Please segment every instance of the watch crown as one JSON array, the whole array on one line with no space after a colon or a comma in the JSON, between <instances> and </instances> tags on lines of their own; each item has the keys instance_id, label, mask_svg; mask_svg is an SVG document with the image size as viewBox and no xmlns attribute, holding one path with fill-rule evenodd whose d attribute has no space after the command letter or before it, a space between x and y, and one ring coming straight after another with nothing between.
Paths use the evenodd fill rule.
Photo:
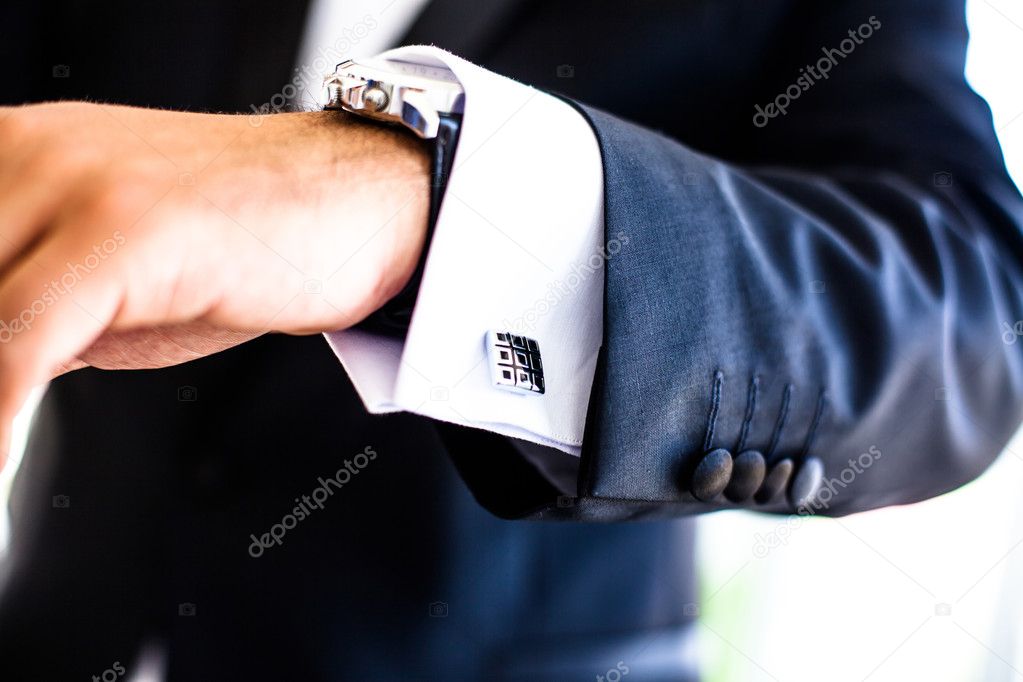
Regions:
<instances>
[{"instance_id":1,"label":"watch crown","mask_svg":"<svg viewBox=\"0 0 1023 682\"><path fill-rule=\"evenodd\" d=\"M342 108L342 103L343 88L339 78L332 76L325 80L324 86L327 94L327 102L324 108L331 109L338 109Z\"/></svg>"},{"instance_id":2,"label":"watch crown","mask_svg":"<svg viewBox=\"0 0 1023 682\"><path fill-rule=\"evenodd\" d=\"M389 100L387 93L378 87L370 87L363 92L363 102L365 109L374 112L379 112L383 110L387 107Z\"/></svg>"}]
</instances>

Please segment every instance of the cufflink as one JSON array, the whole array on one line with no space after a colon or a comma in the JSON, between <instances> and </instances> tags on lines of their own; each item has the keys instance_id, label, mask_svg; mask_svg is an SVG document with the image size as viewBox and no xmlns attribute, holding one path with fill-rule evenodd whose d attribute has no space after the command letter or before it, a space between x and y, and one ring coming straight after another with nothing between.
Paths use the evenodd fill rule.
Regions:
<instances>
[{"instance_id":1,"label":"cufflink","mask_svg":"<svg viewBox=\"0 0 1023 682\"><path fill-rule=\"evenodd\" d=\"M487 332L485 340L492 381L495 387L520 393L544 394L545 390L543 367L538 343L533 339L509 332L491 330Z\"/></svg>"}]
</instances>

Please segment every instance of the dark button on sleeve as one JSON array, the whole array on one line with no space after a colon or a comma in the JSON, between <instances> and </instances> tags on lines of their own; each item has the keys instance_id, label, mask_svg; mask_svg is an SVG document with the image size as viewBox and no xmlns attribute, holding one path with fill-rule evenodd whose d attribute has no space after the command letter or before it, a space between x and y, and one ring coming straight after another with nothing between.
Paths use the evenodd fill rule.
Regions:
<instances>
[{"instance_id":1,"label":"dark button on sleeve","mask_svg":"<svg viewBox=\"0 0 1023 682\"><path fill-rule=\"evenodd\" d=\"M691 485L691 492L698 500L709 501L716 497L727 487L732 474L733 464L731 455L727 449L719 448L707 453L697 466L693 474Z\"/></svg>"},{"instance_id":2,"label":"dark button on sleeve","mask_svg":"<svg viewBox=\"0 0 1023 682\"><path fill-rule=\"evenodd\" d=\"M724 491L725 497L736 503L743 502L751 498L761 486L764 481L766 473L766 463L762 454L755 450L745 450L734 459L731 479Z\"/></svg>"},{"instance_id":3,"label":"dark button on sleeve","mask_svg":"<svg viewBox=\"0 0 1023 682\"><path fill-rule=\"evenodd\" d=\"M785 458L774 464L770 469L760 489L756 494L755 499L758 503L765 504L775 499L788 485L794 466L791 459Z\"/></svg>"},{"instance_id":4,"label":"dark button on sleeve","mask_svg":"<svg viewBox=\"0 0 1023 682\"><path fill-rule=\"evenodd\" d=\"M789 501L797 510L809 506L816 498L822 482L824 469L822 459L811 457L805 460L794 478L789 493Z\"/></svg>"}]
</instances>

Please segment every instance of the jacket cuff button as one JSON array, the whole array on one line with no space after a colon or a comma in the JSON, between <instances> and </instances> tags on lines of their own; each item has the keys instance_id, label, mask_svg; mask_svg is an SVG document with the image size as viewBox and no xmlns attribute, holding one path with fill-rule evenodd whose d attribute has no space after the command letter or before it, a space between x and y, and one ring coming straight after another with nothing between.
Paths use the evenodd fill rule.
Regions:
<instances>
[{"instance_id":1,"label":"jacket cuff button","mask_svg":"<svg viewBox=\"0 0 1023 682\"><path fill-rule=\"evenodd\" d=\"M731 501L737 503L745 502L753 496L761 486L766 476L766 462L762 454L755 450L746 450L735 457L731 479L724 491L725 497Z\"/></svg>"},{"instance_id":2,"label":"jacket cuff button","mask_svg":"<svg viewBox=\"0 0 1023 682\"><path fill-rule=\"evenodd\" d=\"M693 473L690 489L692 494L698 499L705 502L713 499L723 492L731 479L733 467L732 457L728 450L722 448L718 448L706 454L697 466Z\"/></svg>"},{"instance_id":3,"label":"jacket cuff button","mask_svg":"<svg viewBox=\"0 0 1023 682\"><path fill-rule=\"evenodd\" d=\"M822 460L816 457L809 457L803 463L793 479L789 492L789 501L797 511L805 509L814 502L820 489L823 479L824 466Z\"/></svg>"},{"instance_id":4,"label":"jacket cuff button","mask_svg":"<svg viewBox=\"0 0 1023 682\"><path fill-rule=\"evenodd\" d=\"M794 467L793 460L786 458L779 461L772 466L766 476L762 486L755 496L755 501L760 504L765 504L774 500L788 485Z\"/></svg>"}]
</instances>

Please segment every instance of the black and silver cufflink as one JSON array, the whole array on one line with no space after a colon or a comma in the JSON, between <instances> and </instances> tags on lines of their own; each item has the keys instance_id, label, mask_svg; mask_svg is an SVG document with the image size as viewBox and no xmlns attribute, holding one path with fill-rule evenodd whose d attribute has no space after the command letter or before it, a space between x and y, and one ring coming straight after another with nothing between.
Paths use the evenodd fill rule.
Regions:
<instances>
[{"instance_id":1,"label":"black and silver cufflink","mask_svg":"<svg viewBox=\"0 0 1023 682\"><path fill-rule=\"evenodd\" d=\"M510 332L490 330L486 335L486 346L492 381L495 387L522 393L543 394L546 390L539 346L536 340Z\"/></svg>"}]
</instances>

